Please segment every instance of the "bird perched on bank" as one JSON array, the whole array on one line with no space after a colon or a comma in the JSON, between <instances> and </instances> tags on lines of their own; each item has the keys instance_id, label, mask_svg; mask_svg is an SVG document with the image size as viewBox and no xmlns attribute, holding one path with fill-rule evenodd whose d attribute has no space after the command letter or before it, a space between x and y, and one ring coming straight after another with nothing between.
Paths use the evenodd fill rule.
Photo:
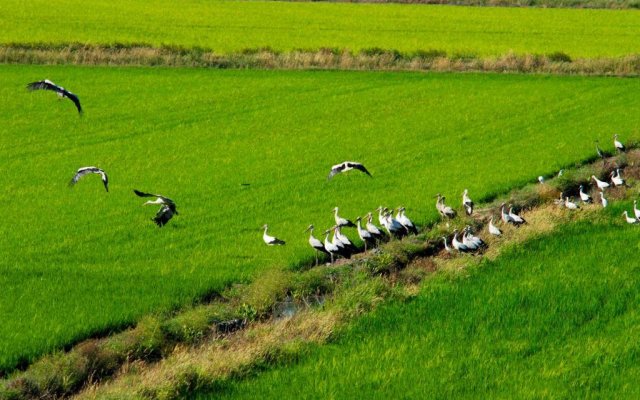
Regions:
<instances>
[{"instance_id":1,"label":"bird perched on bank","mask_svg":"<svg viewBox=\"0 0 640 400\"><path fill-rule=\"evenodd\" d=\"M625 210L623 213L623 214L625 217L626 222L630 224L634 224L638 223L638 219L634 217L630 217L628 216L628 212Z\"/></svg>"},{"instance_id":2,"label":"bird perched on bank","mask_svg":"<svg viewBox=\"0 0 640 400\"><path fill-rule=\"evenodd\" d=\"M358 251L358 249L350 240L346 235L342 234L340 226L336 226L334 229L334 235L337 240L341 242L348 251L352 254Z\"/></svg>"},{"instance_id":3,"label":"bird perched on bank","mask_svg":"<svg viewBox=\"0 0 640 400\"><path fill-rule=\"evenodd\" d=\"M69 186L73 186L84 176L90 174L99 174L100 176L106 191L108 192L108 177L104 170L101 169L94 166L84 167L78 169L71 181L69 182Z\"/></svg>"},{"instance_id":4,"label":"bird perched on bank","mask_svg":"<svg viewBox=\"0 0 640 400\"><path fill-rule=\"evenodd\" d=\"M267 223L261 228L264 229L263 236L263 240L266 244L270 246L279 245L284 245L287 243L286 242L275 237L271 236L267 234L268 227Z\"/></svg>"},{"instance_id":5,"label":"bird perched on bank","mask_svg":"<svg viewBox=\"0 0 640 400\"><path fill-rule=\"evenodd\" d=\"M383 225L390 235L399 239L408 234L407 228L394 218L388 210L384 214L384 221Z\"/></svg>"},{"instance_id":6,"label":"bird perched on bank","mask_svg":"<svg viewBox=\"0 0 640 400\"><path fill-rule=\"evenodd\" d=\"M350 161L346 161L339 164L333 166L329 174L327 179L330 179L336 175L340 173L349 171L353 169L359 170L371 177L372 176L363 164L356 162Z\"/></svg>"},{"instance_id":7,"label":"bird perched on bank","mask_svg":"<svg viewBox=\"0 0 640 400\"><path fill-rule=\"evenodd\" d=\"M452 245L454 249L460 252L469 252L470 250L466 245L458 240L458 232L459 231L455 230L453 232Z\"/></svg>"},{"instance_id":8,"label":"bird perched on bank","mask_svg":"<svg viewBox=\"0 0 640 400\"><path fill-rule=\"evenodd\" d=\"M596 140L595 143L596 152L598 156L599 157L604 160L608 155L599 147L599 141Z\"/></svg>"},{"instance_id":9,"label":"bird perched on bank","mask_svg":"<svg viewBox=\"0 0 640 400\"><path fill-rule=\"evenodd\" d=\"M601 205L602 203L603 208L606 208L608 204L608 202L606 198L605 199L604 194L601 190L601 192L599 192L601 200Z\"/></svg>"},{"instance_id":10,"label":"bird perched on bank","mask_svg":"<svg viewBox=\"0 0 640 400\"><path fill-rule=\"evenodd\" d=\"M463 232L463 242L469 249L474 250L479 250L487 247L486 243L480 238L474 235L473 234L470 226L466 226Z\"/></svg>"},{"instance_id":11,"label":"bird perched on bank","mask_svg":"<svg viewBox=\"0 0 640 400\"><path fill-rule=\"evenodd\" d=\"M462 204L464 208L467 215L470 216L473 212L474 203L473 202L468 195L468 189L465 189L463 193L462 202Z\"/></svg>"},{"instance_id":12,"label":"bird perched on bank","mask_svg":"<svg viewBox=\"0 0 640 400\"><path fill-rule=\"evenodd\" d=\"M332 230L327 230L323 233L325 234L324 245L325 250L329 252L330 256L331 263L335 262L334 261L334 256L336 255L340 255L340 250L333 242L329 241L329 235L331 231Z\"/></svg>"},{"instance_id":13,"label":"bird perched on bank","mask_svg":"<svg viewBox=\"0 0 640 400\"><path fill-rule=\"evenodd\" d=\"M456 213L451 207L446 205L445 202L445 197L440 194L437 194L436 199L437 197L436 207L441 216L447 218L455 218L456 214Z\"/></svg>"},{"instance_id":14,"label":"bird perched on bank","mask_svg":"<svg viewBox=\"0 0 640 400\"><path fill-rule=\"evenodd\" d=\"M330 229L333 231L333 235L331 243L338 248L337 253L345 258L349 259L350 258L352 253L350 249L346 247L345 243L342 242L336 232L339 227L335 226Z\"/></svg>"},{"instance_id":15,"label":"bird perched on bank","mask_svg":"<svg viewBox=\"0 0 640 400\"><path fill-rule=\"evenodd\" d=\"M542 184L546 183L545 182L544 178L541 174L541 176L537 176L539 177L537 178L539 183Z\"/></svg>"},{"instance_id":16,"label":"bird perched on bank","mask_svg":"<svg viewBox=\"0 0 640 400\"><path fill-rule=\"evenodd\" d=\"M591 196L583 191L583 185L580 185L579 188L579 195L581 200L585 203L591 203L592 201L592 200Z\"/></svg>"},{"instance_id":17,"label":"bird perched on bank","mask_svg":"<svg viewBox=\"0 0 640 400\"><path fill-rule=\"evenodd\" d=\"M355 224L351 221L341 217L338 215L338 211L339 211L338 207L336 207L332 210L334 211L334 216L336 224L339 227L355 227Z\"/></svg>"},{"instance_id":18,"label":"bird perched on bank","mask_svg":"<svg viewBox=\"0 0 640 400\"><path fill-rule=\"evenodd\" d=\"M567 209L572 210L576 210L580 207L578 205L568 199L570 198L566 196L564 204Z\"/></svg>"},{"instance_id":19,"label":"bird perched on bank","mask_svg":"<svg viewBox=\"0 0 640 400\"><path fill-rule=\"evenodd\" d=\"M451 253L451 249L448 245L447 241L447 237L445 236L442 237L442 238L444 242L444 246L445 250L449 253Z\"/></svg>"},{"instance_id":20,"label":"bird perched on bank","mask_svg":"<svg viewBox=\"0 0 640 400\"><path fill-rule=\"evenodd\" d=\"M618 136L620 135L616 134L614 136L614 145L617 151L620 152L624 152L626 149L626 147L619 141Z\"/></svg>"},{"instance_id":21,"label":"bird perched on bank","mask_svg":"<svg viewBox=\"0 0 640 400\"><path fill-rule=\"evenodd\" d=\"M502 234L501 230L493 224L494 218L493 216L492 216L489 222L489 223L488 227L489 233L495 236L501 236Z\"/></svg>"},{"instance_id":22,"label":"bird perched on bank","mask_svg":"<svg viewBox=\"0 0 640 400\"><path fill-rule=\"evenodd\" d=\"M366 215L367 219L366 228L369 233L377 240L383 239L384 235L385 234L381 231L379 227L372 223L372 213L370 212Z\"/></svg>"},{"instance_id":23,"label":"bird perched on bank","mask_svg":"<svg viewBox=\"0 0 640 400\"><path fill-rule=\"evenodd\" d=\"M83 110L82 109L78 96L60 86L56 85L51 80L45 79L46 80L29 83L26 88L30 90L50 90L56 92L60 98L67 98L71 100L75 105L80 115L82 115Z\"/></svg>"},{"instance_id":24,"label":"bird perched on bank","mask_svg":"<svg viewBox=\"0 0 640 400\"><path fill-rule=\"evenodd\" d=\"M633 208L634 214L636 218L636 219L640 219L640 209L637 208L637 200L634 200L633 204Z\"/></svg>"},{"instance_id":25,"label":"bird perched on bank","mask_svg":"<svg viewBox=\"0 0 640 400\"><path fill-rule=\"evenodd\" d=\"M610 175L611 177L611 182L612 182L614 186L623 186L625 183L620 174L620 169L616 167L615 171L612 171Z\"/></svg>"},{"instance_id":26,"label":"bird perched on bank","mask_svg":"<svg viewBox=\"0 0 640 400\"><path fill-rule=\"evenodd\" d=\"M595 181L595 182L598 188L602 190L603 191L610 186L610 184L606 182L600 180L594 175L593 174L591 178Z\"/></svg>"},{"instance_id":27,"label":"bird perched on bank","mask_svg":"<svg viewBox=\"0 0 640 400\"><path fill-rule=\"evenodd\" d=\"M367 245L369 244L374 245L376 240L374 236L367 230L362 228L361 223L362 218L361 217L357 217L356 221L358 234L360 238L364 243L364 250L366 253L367 249Z\"/></svg>"},{"instance_id":28,"label":"bird perched on bank","mask_svg":"<svg viewBox=\"0 0 640 400\"><path fill-rule=\"evenodd\" d=\"M161 207L154 218L152 220L160 227L164 226L173 216L179 214L176 208L175 202L169 198L162 195L146 193L134 189L135 194L140 197L155 197L156 199L152 201L151 200L144 203L143 205L161 205Z\"/></svg>"},{"instance_id":29,"label":"bird perched on bank","mask_svg":"<svg viewBox=\"0 0 640 400\"><path fill-rule=\"evenodd\" d=\"M310 235L308 241L310 245L315 251L315 259L316 261L315 265L317 266L319 261L318 255L320 251L321 252L330 255L330 252L325 249L325 247L321 241L314 237L313 233L314 227L312 223L305 231L305 232L309 231Z\"/></svg>"},{"instance_id":30,"label":"bird perched on bank","mask_svg":"<svg viewBox=\"0 0 640 400\"><path fill-rule=\"evenodd\" d=\"M418 231L416 227L413 223L405 214L405 208L400 206L397 210L397 214L395 218L398 222L404 226L407 231L412 233L414 234L418 234Z\"/></svg>"},{"instance_id":31,"label":"bird perched on bank","mask_svg":"<svg viewBox=\"0 0 640 400\"><path fill-rule=\"evenodd\" d=\"M509 208L509 217L513 220L513 224L517 226L527 223L523 218L513 212L513 207L510 203Z\"/></svg>"}]
</instances>

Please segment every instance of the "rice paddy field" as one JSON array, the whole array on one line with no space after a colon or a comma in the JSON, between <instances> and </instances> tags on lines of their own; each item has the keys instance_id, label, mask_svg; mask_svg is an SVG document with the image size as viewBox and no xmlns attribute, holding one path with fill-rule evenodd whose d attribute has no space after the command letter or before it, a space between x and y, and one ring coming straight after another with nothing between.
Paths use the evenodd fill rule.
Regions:
<instances>
[{"instance_id":1,"label":"rice paddy field","mask_svg":"<svg viewBox=\"0 0 640 400\"><path fill-rule=\"evenodd\" d=\"M4 0L0 6L0 43L38 43L63 44L74 42L95 44L134 43L209 48L221 53L230 53L266 47L279 51L298 49L340 48L355 51L371 48L393 49L404 52L431 50L445 51L450 56L481 56L501 55L509 52L545 54L561 51L573 57L612 57L639 53L640 15L636 10L612 10L458 7L397 4L365 4L302 2L188 0L179 2L162 1L50 0Z\"/></svg>"},{"instance_id":2,"label":"rice paddy field","mask_svg":"<svg viewBox=\"0 0 640 400\"><path fill-rule=\"evenodd\" d=\"M486 198L593 155L593 139L607 143L612 132L637 138L638 116L627 112L638 105L639 81L630 79L499 75L464 75L361 72L222 71L181 69L0 66L0 101L7 106L1 116L0 160L3 215L0 268L0 314L0 366L3 370L90 335L129 324L145 313L171 309L270 268L288 267L313 257L303 231L310 222L327 229L333 222L332 208L339 205L342 214L352 219L380 205L405 205L414 221L422 223L435 219L434 194L446 193L454 204L465 187L478 199ZM180 214L161 230L149 220L156 210L132 193L132 189L161 193L176 200ZM80 119L70 101L58 101L52 93L25 91L24 83L47 77L63 85L71 81L87 112ZM86 177L71 189L66 186L77 168L94 164L110 173L110 190L107 194L97 176ZM357 172L327 180L330 166L345 159L358 159L370 169L373 179ZM273 233L287 241L287 247L271 248L262 243L260 225L269 223Z\"/></svg>"},{"instance_id":3,"label":"rice paddy field","mask_svg":"<svg viewBox=\"0 0 640 400\"><path fill-rule=\"evenodd\" d=\"M420 294L410 303L389 304L364 317L340 335L336 343L314 348L296 364L273 369L245 382L231 382L222 395L218 392L215 398L241 399L258 397L268 399L293 398L305 399L324 398L636 398L640 395L638 386L640 349L636 336L640 326L640 270L634 257L640 237L636 226L627 226L620 217L622 210L631 208L631 203L613 205L594 220L573 223L548 236L541 237L509 250L494 262L485 262L476 268L455 273L442 271L424 283ZM203 394L200 399L214 398Z\"/></svg>"}]
</instances>

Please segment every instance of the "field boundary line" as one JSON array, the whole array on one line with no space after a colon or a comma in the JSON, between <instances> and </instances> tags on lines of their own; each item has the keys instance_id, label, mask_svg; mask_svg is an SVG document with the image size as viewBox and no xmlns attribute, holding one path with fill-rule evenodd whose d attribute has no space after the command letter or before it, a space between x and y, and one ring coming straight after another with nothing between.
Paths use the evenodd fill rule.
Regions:
<instances>
[{"instance_id":1,"label":"field boundary line","mask_svg":"<svg viewBox=\"0 0 640 400\"><path fill-rule=\"evenodd\" d=\"M562 52L547 54L518 54L511 52L500 56L478 57L474 55L454 55L435 49L405 53L392 49L370 48L355 52L345 49L326 48L315 50L302 49L286 52L280 52L269 48L247 49L237 53L221 54L210 49L173 47L169 46L155 47L145 44L90 45L78 43L58 45L38 43L32 44L0 44L0 64L57 65L124 66L171 67L191 67L225 69L311 70L355 70L459 72L532 73L539 74L615 76L640 76L640 54L633 54L621 57L599 58L574 58Z\"/></svg>"}]
</instances>

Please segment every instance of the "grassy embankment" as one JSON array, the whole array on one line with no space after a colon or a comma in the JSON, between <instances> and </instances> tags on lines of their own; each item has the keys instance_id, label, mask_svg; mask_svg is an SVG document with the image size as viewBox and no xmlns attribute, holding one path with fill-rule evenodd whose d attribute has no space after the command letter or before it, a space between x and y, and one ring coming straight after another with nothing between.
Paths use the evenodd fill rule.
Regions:
<instances>
[{"instance_id":1,"label":"grassy embankment","mask_svg":"<svg viewBox=\"0 0 640 400\"><path fill-rule=\"evenodd\" d=\"M554 233L512 248L497 260L464 270L442 271L425 282L419 295L412 302L392 302L363 317L341 334L336 342L323 346L314 346L294 365L277 366L249 381L227 381L212 395L203 395L199 398L300 398L428 398L432 397L465 398L635 398L640 395L638 384L640 347L636 339L640 324L640 271L635 257L640 239L639 226L628 226L619 214L632 208L627 200L583 221L564 226Z\"/></svg>"},{"instance_id":2,"label":"grassy embankment","mask_svg":"<svg viewBox=\"0 0 640 400\"><path fill-rule=\"evenodd\" d=\"M82 338L132 323L143 314L177 307L234 282L250 279L256 272L297 263L312 256L302 230L311 222L324 229L332 223L331 208L337 204L350 219L380 205L406 205L413 220L422 223L435 219L432 195L442 191L454 201L465 186L479 200L591 155L593 137L607 142L613 131L636 137L638 121L628 114L628 108L636 106L636 80L508 76L383 74L377 73L214 72L210 71L6 66L0 69L0 96L8 106L0 118L7 131L0 143L2 199L5 215L0 253L12 255L0 261L0 309L4 318L0 330L0 365L4 370ZM160 231L148 220L156 210L139 206L143 202L130 192L135 188L163 193L177 200L181 215ZM87 111L80 120L68 101L59 102L49 93L26 93L23 83L48 77L78 93ZM94 164L109 171L112 189L106 194L96 177L87 177L73 189L65 187L75 169ZM366 163L375 178L352 174L326 182L328 169L333 163L352 158ZM288 241L285 248L268 248L261 242L259 225L270 222L274 233Z\"/></svg>"}]
</instances>

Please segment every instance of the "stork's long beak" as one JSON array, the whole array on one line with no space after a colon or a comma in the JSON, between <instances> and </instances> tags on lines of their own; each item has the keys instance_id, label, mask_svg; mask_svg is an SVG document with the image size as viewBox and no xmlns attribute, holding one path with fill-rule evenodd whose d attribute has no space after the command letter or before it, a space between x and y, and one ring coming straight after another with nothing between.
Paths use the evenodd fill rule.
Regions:
<instances>
[{"instance_id":1,"label":"stork's long beak","mask_svg":"<svg viewBox=\"0 0 640 400\"><path fill-rule=\"evenodd\" d=\"M313 227L313 225L310 225L303 233L308 231L312 229Z\"/></svg>"}]
</instances>

